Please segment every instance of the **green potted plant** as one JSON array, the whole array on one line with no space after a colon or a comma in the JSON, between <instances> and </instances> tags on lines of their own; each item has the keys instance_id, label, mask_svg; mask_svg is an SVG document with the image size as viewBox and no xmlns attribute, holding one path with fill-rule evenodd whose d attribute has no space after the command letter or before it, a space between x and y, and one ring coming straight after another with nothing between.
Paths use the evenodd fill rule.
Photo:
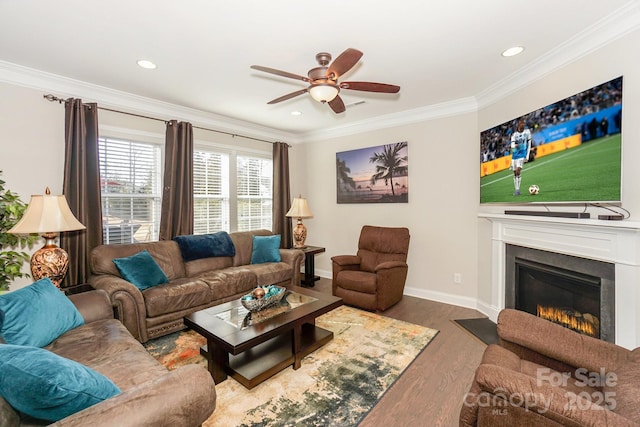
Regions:
<instances>
[{"instance_id":1,"label":"green potted plant","mask_svg":"<svg viewBox=\"0 0 640 427\"><path fill-rule=\"evenodd\" d=\"M26 247L30 247L38 237L37 235L21 236L7 233L19 220L28 206L20 200L18 195L5 188L5 182L0 179L0 294L9 290L9 285L15 278L26 277L30 275L22 272L22 268L25 262L29 262L29 254L18 250Z\"/></svg>"}]
</instances>

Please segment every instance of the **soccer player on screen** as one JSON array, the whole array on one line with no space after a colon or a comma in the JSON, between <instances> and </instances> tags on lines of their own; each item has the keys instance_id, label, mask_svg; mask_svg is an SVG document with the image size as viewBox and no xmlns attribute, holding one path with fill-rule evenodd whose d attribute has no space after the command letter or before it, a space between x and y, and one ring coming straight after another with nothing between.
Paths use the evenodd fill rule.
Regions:
<instances>
[{"instance_id":1,"label":"soccer player on screen","mask_svg":"<svg viewBox=\"0 0 640 427\"><path fill-rule=\"evenodd\" d=\"M531 133L529 129L525 127L525 119L519 119L517 126L517 130L511 135L511 150L512 154L511 165L514 175L514 184L515 190L514 195L520 195L521 173L523 165L528 160L531 147Z\"/></svg>"}]
</instances>

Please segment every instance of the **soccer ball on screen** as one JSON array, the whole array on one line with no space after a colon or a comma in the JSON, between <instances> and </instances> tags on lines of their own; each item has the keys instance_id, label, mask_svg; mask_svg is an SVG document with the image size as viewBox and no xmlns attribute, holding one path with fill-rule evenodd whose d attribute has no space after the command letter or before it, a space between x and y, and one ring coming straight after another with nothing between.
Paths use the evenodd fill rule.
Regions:
<instances>
[{"instance_id":1,"label":"soccer ball on screen","mask_svg":"<svg viewBox=\"0 0 640 427\"><path fill-rule=\"evenodd\" d=\"M536 195L539 193L540 189L538 185L531 185L529 188L529 193L532 195Z\"/></svg>"}]
</instances>

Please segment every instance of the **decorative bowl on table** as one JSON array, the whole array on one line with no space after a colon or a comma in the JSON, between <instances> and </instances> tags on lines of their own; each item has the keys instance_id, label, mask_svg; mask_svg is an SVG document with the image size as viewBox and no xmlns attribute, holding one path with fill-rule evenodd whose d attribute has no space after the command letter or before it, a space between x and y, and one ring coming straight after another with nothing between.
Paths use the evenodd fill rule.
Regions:
<instances>
[{"instance_id":1,"label":"decorative bowl on table","mask_svg":"<svg viewBox=\"0 0 640 427\"><path fill-rule=\"evenodd\" d=\"M241 300L242 305L251 312L256 312L267 308L280 302L285 295L286 288L274 285L269 285L267 286L258 286L250 293L243 296Z\"/></svg>"}]
</instances>

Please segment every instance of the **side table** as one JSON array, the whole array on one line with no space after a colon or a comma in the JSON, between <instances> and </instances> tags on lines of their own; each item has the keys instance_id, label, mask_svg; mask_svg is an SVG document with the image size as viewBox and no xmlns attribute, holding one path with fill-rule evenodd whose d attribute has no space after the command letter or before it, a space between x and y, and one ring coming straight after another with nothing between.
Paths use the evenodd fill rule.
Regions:
<instances>
[{"instance_id":1,"label":"side table","mask_svg":"<svg viewBox=\"0 0 640 427\"><path fill-rule=\"evenodd\" d=\"M304 275L301 280L301 286L306 287L312 287L315 285L315 281L319 281L320 277L315 275L315 255L319 253L325 252L325 247L309 246L305 246L304 248L300 248L305 254L305 271Z\"/></svg>"},{"instance_id":2,"label":"side table","mask_svg":"<svg viewBox=\"0 0 640 427\"><path fill-rule=\"evenodd\" d=\"M64 287L60 289L66 294L64 295L71 295L89 291L94 290L94 289L91 285L87 283L82 283L84 284L73 285L68 287Z\"/></svg>"}]
</instances>

